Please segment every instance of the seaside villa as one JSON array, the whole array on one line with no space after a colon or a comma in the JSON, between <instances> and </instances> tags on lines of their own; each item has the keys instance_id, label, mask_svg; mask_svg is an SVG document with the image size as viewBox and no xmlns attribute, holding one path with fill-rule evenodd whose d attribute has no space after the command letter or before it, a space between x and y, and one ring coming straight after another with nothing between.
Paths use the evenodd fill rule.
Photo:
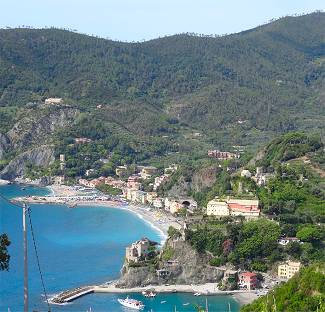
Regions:
<instances>
[{"instance_id":1,"label":"seaside villa","mask_svg":"<svg viewBox=\"0 0 325 312\"><path fill-rule=\"evenodd\" d=\"M258 218L260 214L260 209L258 208L259 200L232 199L228 198L225 200L220 200L217 198L208 202L206 214L210 216L224 217L227 216L243 216L248 219L254 218Z\"/></svg>"},{"instance_id":2,"label":"seaside villa","mask_svg":"<svg viewBox=\"0 0 325 312\"><path fill-rule=\"evenodd\" d=\"M257 287L258 283L257 274L252 272L243 272L238 275L238 280L239 278L238 285L241 289L242 288L249 290L255 289Z\"/></svg>"}]
</instances>

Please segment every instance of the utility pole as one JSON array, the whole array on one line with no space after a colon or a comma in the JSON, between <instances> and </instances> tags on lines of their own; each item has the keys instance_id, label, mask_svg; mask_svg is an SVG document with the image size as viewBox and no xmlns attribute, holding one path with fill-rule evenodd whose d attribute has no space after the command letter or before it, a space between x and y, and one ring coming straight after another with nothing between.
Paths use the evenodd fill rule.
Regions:
<instances>
[{"instance_id":1,"label":"utility pole","mask_svg":"<svg viewBox=\"0 0 325 312\"><path fill-rule=\"evenodd\" d=\"M28 258L27 239L26 221L26 217L28 208L26 204L24 202L23 204L23 236L24 256L24 312L28 312Z\"/></svg>"}]
</instances>

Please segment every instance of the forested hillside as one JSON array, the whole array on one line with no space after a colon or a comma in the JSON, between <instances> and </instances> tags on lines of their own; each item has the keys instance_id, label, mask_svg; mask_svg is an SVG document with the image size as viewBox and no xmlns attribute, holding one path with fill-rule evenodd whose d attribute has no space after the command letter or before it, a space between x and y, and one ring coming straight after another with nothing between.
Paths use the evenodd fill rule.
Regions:
<instances>
[{"instance_id":1,"label":"forested hillside","mask_svg":"<svg viewBox=\"0 0 325 312\"><path fill-rule=\"evenodd\" d=\"M270 311L287 312L305 312L318 311L320 312L325 311L325 277L324 264L317 264L304 269L293 277L285 284L278 287L269 294L258 299L252 303L241 308L240 312L266 312Z\"/></svg>"},{"instance_id":2,"label":"forested hillside","mask_svg":"<svg viewBox=\"0 0 325 312\"><path fill-rule=\"evenodd\" d=\"M1 106L24 105L29 101L38 100L45 96L58 96L95 105L102 102L114 110L112 100L122 100L117 106L132 106L139 102L146 102L165 110L179 118L209 128L232 121L249 119L253 126L287 128L295 125L280 125L275 115L280 116L279 112L288 112L294 108L302 109L313 102L307 100L314 92L324 77L325 35L325 13L315 13L300 17L288 17L258 28L238 34L218 38L178 35L141 43L120 43L55 29L34 30L30 29L17 29L1 30L0 35L1 42L0 51L1 60L0 77ZM317 111L316 101L311 109ZM202 124L202 116L208 119Z\"/></svg>"},{"instance_id":3,"label":"forested hillside","mask_svg":"<svg viewBox=\"0 0 325 312\"><path fill-rule=\"evenodd\" d=\"M198 36L190 34L182 34L139 43L122 43L57 29L0 29L0 132L4 134L23 116L36 115L41 119L43 110L38 106L46 97L62 97L65 103L83 114L75 123L70 123L68 129L59 133L58 140L69 139L69 135L86 133L89 125L85 120L91 120L93 139L99 139L105 133L132 145L134 150L151 149L150 155L141 155L141 159L163 154L159 146L168 145L167 152L179 152L182 156L197 150L202 154L210 147L228 148L234 145L257 146L265 142L278 133L297 129L324 133L325 118L324 113L325 45L325 13L317 12L308 15L296 17L286 17L245 32L221 37ZM199 137L193 138L193 133L198 133ZM101 110L95 109L100 104Z\"/></svg>"}]
</instances>

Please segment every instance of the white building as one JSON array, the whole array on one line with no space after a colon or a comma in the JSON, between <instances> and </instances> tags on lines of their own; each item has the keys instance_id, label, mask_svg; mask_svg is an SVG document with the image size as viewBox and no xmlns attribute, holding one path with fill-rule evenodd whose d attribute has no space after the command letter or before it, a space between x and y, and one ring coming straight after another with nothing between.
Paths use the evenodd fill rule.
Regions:
<instances>
[{"instance_id":1,"label":"white building","mask_svg":"<svg viewBox=\"0 0 325 312\"><path fill-rule=\"evenodd\" d=\"M230 211L226 202L220 201L218 199L214 199L210 201L209 201L207 205L207 215L212 216L210 215L222 217L224 216L228 216L230 215Z\"/></svg>"},{"instance_id":2,"label":"white building","mask_svg":"<svg viewBox=\"0 0 325 312\"><path fill-rule=\"evenodd\" d=\"M245 169L241 171L241 177L251 178L252 175L250 171Z\"/></svg>"},{"instance_id":3,"label":"white building","mask_svg":"<svg viewBox=\"0 0 325 312\"><path fill-rule=\"evenodd\" d=\"M248 219L254 218L258 218L260 214L260 210L257 205L259 204L258 200L233 199L228 198L224 201L218 200L217 198L208 202L207 207L207 215L211 215L219 217L230 216L228 215L235 216L243 216Z\"/></svg>"},{"instance_id":4,"label":"white building","mask_svg":"<svg viewBox=\"0 0 325 312\"><path fill-rule=\"evenodd\" d=\"M61 104L63 103L63 99L61 98L48 98L46 99L45 100L45 104Z\"/></svg>"},{"instance_id":5,"label":"white building","mask_svg":"<svg viewBox=\"0 0 325 312\"><path fill-rule=\"evenodd\" d=\"M300 243L300 240L298 238L294 237L284 237L280 238L278 242L280 245L285 246L289 244L291 242L296 242Z\"/></svg>"}]
</instances>

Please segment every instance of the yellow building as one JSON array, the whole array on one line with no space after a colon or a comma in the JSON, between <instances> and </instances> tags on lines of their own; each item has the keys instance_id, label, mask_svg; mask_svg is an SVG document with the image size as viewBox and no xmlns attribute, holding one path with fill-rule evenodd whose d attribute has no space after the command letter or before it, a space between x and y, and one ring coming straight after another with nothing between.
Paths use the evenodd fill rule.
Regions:
<instances>
[{"instance_id":1,"label":"yellow building","mask_svg":"<svg viewBox=\"0 0 325 312\"><path fill-rule=\"evenodd\" d=\"M284 278L289 279L296 273L300 270L301 266L301 263L299 262L287 261L287 262L278 266L278 275L280 278Z\"/></svg>"},{"instance_id":2,"label":"yellow building","mask_svg":"<svg viewBox=\"0 0 325 312\"><path fill-rule=\"evenodd\" d=\"M230 215L230 211L227 203L225 202L219 201L216 199L212 199L214 200L209 201L207 205L207 215L219 216L220 217L225 216L229 216Z\"/></svg>"}]
</instances>

